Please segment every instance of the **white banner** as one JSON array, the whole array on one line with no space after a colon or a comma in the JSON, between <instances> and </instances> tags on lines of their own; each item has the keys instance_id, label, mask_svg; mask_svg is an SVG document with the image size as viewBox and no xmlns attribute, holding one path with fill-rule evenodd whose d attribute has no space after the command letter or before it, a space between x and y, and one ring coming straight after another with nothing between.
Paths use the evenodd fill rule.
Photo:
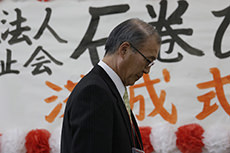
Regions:
<instances>
[{"instance_id":1,"label":"white banner","mask_svg":"<svg viewBox=\"0 0 230 153\"><path fill-rule=\"evenodd\" d=\"M159 58L149 74L140 79L135 85L129 88L130 101L140 126L149 126L163 122L167 122L176 126L192 123L198 123L205 127L215 124L230 126L230 73L229 69L230 47L230 11L229 0L207 0L197 1L155 0L127 1L89 1L83 2L71 1L65 2L61 1L41 2L35 1L31 2L0 2L0 77L0 131L15 127L28 128L42 128L51 129L61 126L66 100L75 84L104 56L104 45L110 31L121 22L129 18L137 17L155 26L162 36L163 41Z\"/></svg>"}]
</instances>

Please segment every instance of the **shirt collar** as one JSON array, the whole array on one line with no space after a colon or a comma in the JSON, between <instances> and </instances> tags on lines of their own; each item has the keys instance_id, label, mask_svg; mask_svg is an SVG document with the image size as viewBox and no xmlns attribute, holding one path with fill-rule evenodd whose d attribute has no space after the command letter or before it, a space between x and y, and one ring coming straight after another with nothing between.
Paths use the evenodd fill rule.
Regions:
<instances>
[{"instance_id":1,"label":"shirt collar","mask_svg":"<svg viewBox=\"0 0 230 153\"><path fill-rule=\"evenodd\" d=\"M97 64L100 66L104 69L109 76L111 78L119 92L120 95L123 99L123 96L125 92L125 87L122 82L120 78L117 73L104 62L102 60Z\"/></svg>"}]
</instances>

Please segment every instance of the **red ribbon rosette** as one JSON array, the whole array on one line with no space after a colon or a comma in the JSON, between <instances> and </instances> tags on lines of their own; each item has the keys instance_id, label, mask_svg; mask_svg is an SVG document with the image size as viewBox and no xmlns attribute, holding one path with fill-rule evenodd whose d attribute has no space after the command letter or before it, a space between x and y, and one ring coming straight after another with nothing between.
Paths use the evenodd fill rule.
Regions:
<instances>
[{"instance_id":1,"label":"red ribbon rosette","mask_svg":"<svg viewBox=\"0 0 230 153\"><path fill-rule=\"evenodd\" d=\"M49 139L51 135L50 132L44 129L38 129L34 130L31 130L27 135L25 139L26 139L25 146L27 150L27 153L50 153L50 149L51 151L49 144Z\"/></svg>"},{"instance_id":2,"label":"red ribbon rosette","mask_svg":"<svg viewBox=\"0 0 230 153\"><path fill-rule=\"evenodd\" d=\"M187 125L186 125L179 127L177 132L176 133L177 138L176 143L177 146L179 150L183 153L202 153L202 148L204 145L204 143L202 142L204 130L199 124L189 124Z\"/></svg>"},{"instance_id":3,"label":"red ribbon rosette","mask_svg":"<svg viewBox=\"0 0 230 153\"><path fill-rule=\"evenodd\" d=\"M152 153L154 150L153 146L151 144L150 137L151 131L151 127L139 127L139 128L141 135L142 140L145 153Z\"/></svg>"}]
</instances>

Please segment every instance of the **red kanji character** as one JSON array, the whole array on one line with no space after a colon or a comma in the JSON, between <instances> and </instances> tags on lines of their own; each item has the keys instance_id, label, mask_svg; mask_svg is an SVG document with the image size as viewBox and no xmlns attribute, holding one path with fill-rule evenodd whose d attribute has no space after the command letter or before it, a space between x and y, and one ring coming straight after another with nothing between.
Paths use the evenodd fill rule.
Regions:
<instances>
[{"instance_id":1,"label":"red kanji character","mask_svg":"<svg viewBox=\"0 0 230 153\"><path fill-rule=\"evenodd\" d=\"M204 103L204 106L202 112L201 112L195 117L200 120L201 120L205 118L218 109L218 105L216 103L212 105L210 105L210 101L217 95L218 101L219 99L220 104L224 110L229 116L230 114L230 105L227 100L225 96L223 85L230 83L230 75L226 76L221 78L220 72L218 68L210 68L210 72L212 73L213 77L213 81L209 81L197 84L197 87L200 89L205 89L212 88L214 87L216 92L212 91L209 92L203 95L197 97L197 98L199 101Z\"/></svg>"},{"instance_id":2,"label":"red kanji character","mask_svg":"<svg viewBox=\"0 0 230 153\"><path fill-rule=\"evenodd\" d=\"M132 109L134 105L137 101L140 101L140 104L139 115L136 115L137 119L139 120L143 120L145 117L145 101L143 96L142 95L134 96L134 89L137 88L146 87L153 104L155 107L155 108L148 116L154 117L155 115L159 114L167 121L172 124L175 124L177 121L177 112L176 108L174 104L172 104L172 113L170 114L163 106L163 105L165 101L166 94L165 90L161 90L160 97L158 97L158 96L155 89L153 85L159 83L160 81L160 79L158 79L150 80L150 78L148 74L145 74L143 75L144 83L137 84L132 86L129 88L130 92L130 104ZM167 82L171 81L170 80L170 75L166 68L163 71L164 80Z\"/></svg>"},{"instance_id":3,"label":"red kanji character","mask_svg":"<svg viewBox=\"0 0 230 153\"><path fill-rule=\"evenodd\" d=\"M52 123L58 115L60 112L62 108L63 103L58 103L55 107L50 113L50 114L45 116L46 121L49 121L47 122ZM46 85L52 89L58 92L64 89L62 89L62 88L57 85L54 84L48 81L46 81ZM71 92L77 84L78 83L73 83L72 81L68 80L66 85L63 86L67 89L67 90ZM56 101L58 98L58 96L54 95L52 96L51 96L43 100L47 103L50 103ZM67 97L63 102L66 103L68 99ZM62 118L64 115L63 113L60 117ZM85 77L83 76L85 75L81 75L81 78Z\"/></svg>"}]
</instances>

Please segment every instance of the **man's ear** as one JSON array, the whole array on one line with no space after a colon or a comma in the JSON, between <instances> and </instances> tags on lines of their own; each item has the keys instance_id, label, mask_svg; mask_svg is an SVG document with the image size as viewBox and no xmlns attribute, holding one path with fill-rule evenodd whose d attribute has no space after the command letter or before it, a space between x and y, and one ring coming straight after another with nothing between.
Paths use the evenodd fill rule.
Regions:
<instances>
[{"instance_id":1,"label":"man's ear","mask_svg":"<svg viewBox=\"0 0 230 153\"><path fill-rule=\"evenodd\" d=\"M123 59L127 53L128 49L129 51L130 45L128 42L123 42L118 49L119 54Z\"/></svg>"}]
</instances>

